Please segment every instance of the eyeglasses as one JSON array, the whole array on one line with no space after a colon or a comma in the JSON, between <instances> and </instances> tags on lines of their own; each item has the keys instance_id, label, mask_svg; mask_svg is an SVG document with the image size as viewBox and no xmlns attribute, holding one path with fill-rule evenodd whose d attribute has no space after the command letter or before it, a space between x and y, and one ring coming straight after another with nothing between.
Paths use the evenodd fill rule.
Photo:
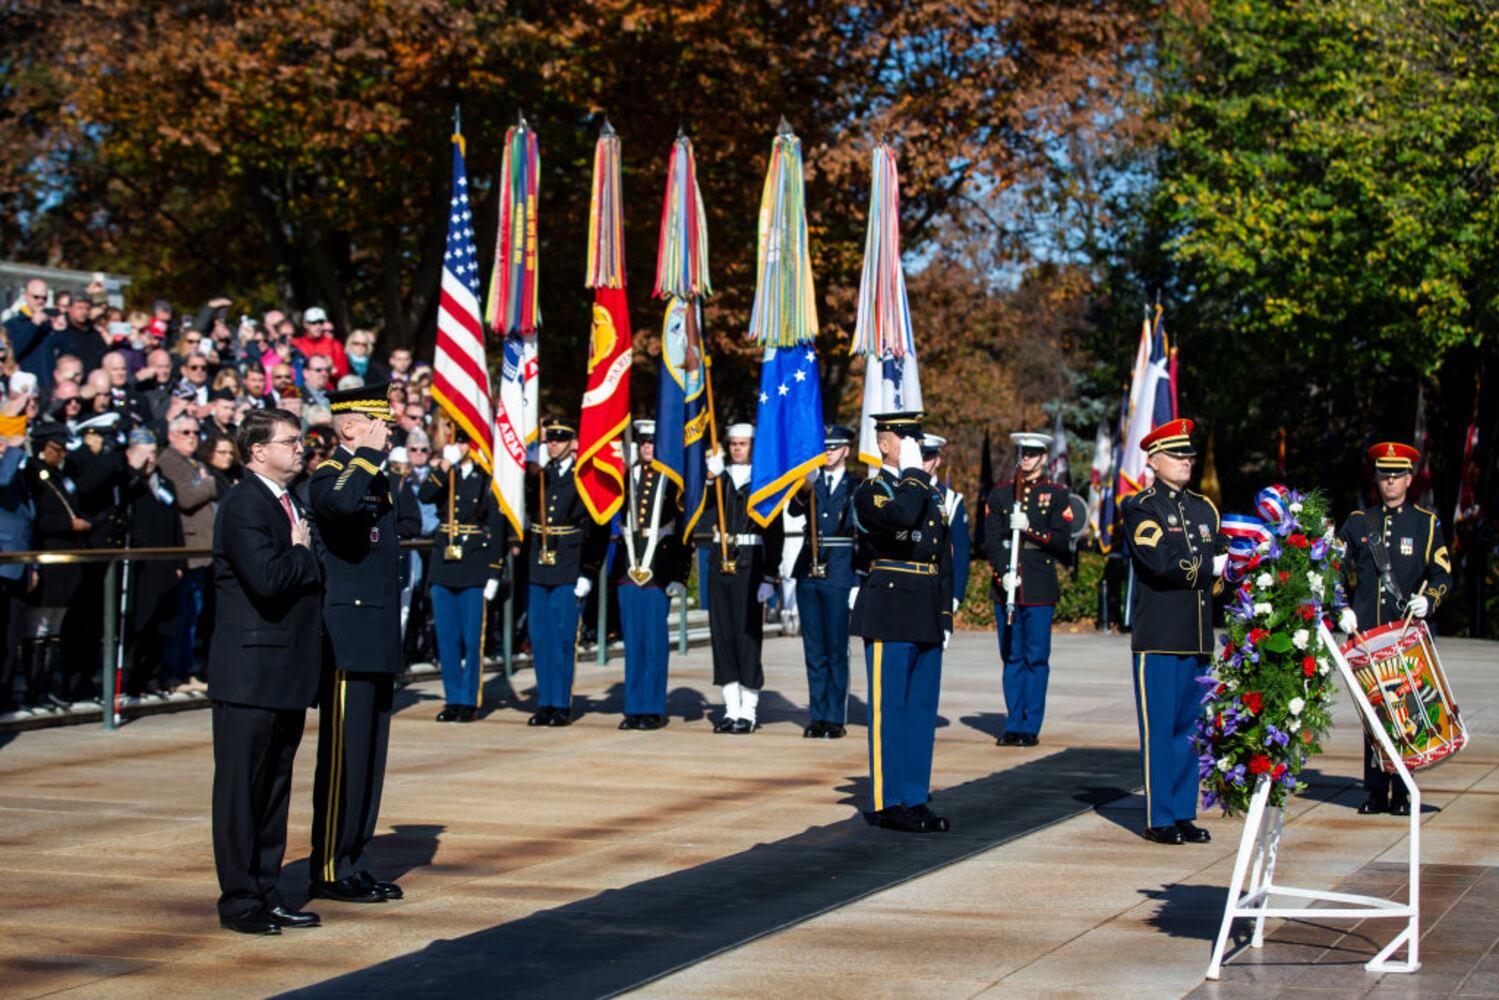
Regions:
<instances>
[{"instance_id":1,"label":"eyeglasses","mask_svg":"<svg viewBox=\"0 0 1499 1000\"><path fill-rule=\"evenodd\" d=\"M331 371L331 366L320 366L314 365L309 367L309 371L320 373L327 373Z\"/></svg>"},{"instance_id":2,"label":"eyeglasses","mask_svg":"<svg viewBox=\"0 0 1499 1000\"><path fill-rule=\"evenodd\" d=\"M286 446L290 447L294 450L302 450L305 446L299 435L295 437L290 437L271 439L266 442L267 445L273 444Z\"/></svg>"},{"instance_id":3,"label":"eyeglasses","mask_svg":"<svg viewBox=\"0 0 1499 1000\"><path fill-rule=\"evenodd\" d=\"M29 298L34 301L44 302L47 297L47 293L37 294L28 293Z\"/></svg>"},{"instance_id":4,"label":"eyeglasses","mask_svg":"<svg viewBox=\"0 0 1499 1000\"><path fill-rule=\"evenodd\" d=\"M206 369L206 365L202 363L193 363L189 364L183 365L183 370L188 371L201 371Z\"/></svg>"},{"instance_id":5,"label":"eyeglasses","mask_svg":"<svg viewBox=\"0 0 1499 1000\"><path fill-rule=\"evenodd\" d=\"M430 452L430 448L422 446L408 446L407 449L408 453L414 454L419 453L425 454Z\"/></svg>"},{"instance_id":6,"label":"eyeglasses","mask_svg":"<svg viewBox=\"0 0 1499 1000\"><path fill-rule=\"evenodd\" d=\"M174 434L185 437L189 436L196 437L200 436L200 431L193 429L181 429L171 432Z\"/></svg>"}]
</instances>

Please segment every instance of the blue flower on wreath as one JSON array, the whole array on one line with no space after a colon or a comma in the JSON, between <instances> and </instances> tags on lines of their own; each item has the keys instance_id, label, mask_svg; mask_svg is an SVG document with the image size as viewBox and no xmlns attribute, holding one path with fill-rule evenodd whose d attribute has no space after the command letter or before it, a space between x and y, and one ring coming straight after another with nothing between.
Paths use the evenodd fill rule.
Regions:
<instances>
[{"instance_id":1,"label":"blue flower on wreath","mask_svg":"<svg viewBox=\"0 0 1499 1000\"><path fill-rule=\"evenodd\" d=\"M1226 776L1234 785L1242 787L1246 782L1246 766L1242 763L1237 765L1228 772Z\"/></svg>"},{"instance_id":2,"label":"blue flower on wreath","mask_svg":"<svg viewBox=\"0 0 1499 1000\"><path fill-rule=\"evenodd\" d=\"M1284 747L1289 743L1290 739L1289 735L1281 731L1272 724L1267 724L1266 728L1267 734L1263 745L1267 747L1277 746Z\"/></svg>"}]
</instances>

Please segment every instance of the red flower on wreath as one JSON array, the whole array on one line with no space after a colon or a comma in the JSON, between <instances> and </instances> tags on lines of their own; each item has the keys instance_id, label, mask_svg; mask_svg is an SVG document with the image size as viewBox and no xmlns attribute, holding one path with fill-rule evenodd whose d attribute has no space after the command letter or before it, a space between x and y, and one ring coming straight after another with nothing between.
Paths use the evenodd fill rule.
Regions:
<instances>
[{"instance_id":1,"label":"red flower on wreath","mask_svg":"<svg viewBox=\"0 0 1499 1000\"><path fill-rule=\"evenodd\" d=\"M1313 740L1313 733L1309 730L1302 730L1302 736L1304 743L1311 744Z\"/></svg>"},{"instance_id":2,"label":"red flower on wreath","mask_svg":"<svg viewBox=\"0 0 1499 1000\"><path fill-rule=\"evenodd\" d=\"M1266 755L1258 754L1249 759L1249 770L1254 774L1258 775L1270 770L1272 766L1270 759Z\"/></svg>"},{"instance_id":3,"label":"red flower on wreath","mask_svg":"<svg viewBox=\"0 0 1499 1000\"><path fill-rule=\"evenodd\" d=\"M1341 565L1340 560L1336 559L1332 560L1333 571L1341 572Z\"/></svg>"},{"instance_id":4,"label":"red flower on wreath","mask_svg":"<svg viewBox=\"0 0 1499 1000\"><path fill-rule=\"evenodd\" d=\"M1284 583L1288 581L1290 577L1290 573L1287 571L1279 571L1277 575L1281 583Z\"/></svg>"},{"instance_id":5,"label":"red flower on wreath","mask_svg":"<svg viewBox=\"0 0 1499 1000\"><path fill-rule=\"evenodd\" d=\"M1310 604L1302 604L1299 609L1299 615L1303 621L1311 621L1316 615L1316 609Z\"/></svg>"},{"instance_id":6,"label":"red flower on wreath","mask_svg":"<svg viewBox=\"0 0 1499 1000\"><path fill-rule=\"evenodd\" d=\"M1263 702L1262 695L1259 691L1248 692L1241 696L1241 701L1252 714L1257 714L1261 711Z\"/></svg>"},{"instance_id":7,"label":"red flower on wreath","mask_svg":"<svg viewBox=\"0 0 1499 1000\"><path fill-rule=\"evenodd\" d=\"M1316 662L1313 656L1307 655L1302 662L1302 669L1305 676L1310 677L1314 675L1316 671Z\"/></svg>"},{"instance_id":8,"label":"red flower on wreath","mask_svg":"<svg viewBox=\"0 0 1499 1000\"><path fill-rule=\"evenodd\" d=\"M1300 533L1294 533L1287 538L1287 543L1292 546L1306 550L1309 546L1309 542L1306 536Z\"/></svg>"},{"instance_id":9,"label":"red flower on wreath","mask_svg":"<svg viewBox=\"0 0 1499 1000\"><path fill-rule=\"evenodd\" d=\"M1283 776L1287 769L1286 765L1283 762L1276 765L1271 773L1271 777L1274 779L1279 779Z\"/></svg>"},{"instance_id":10,"label":"red flower on wreath","mask_svg":"<svg viewBox=\"0 0 1499 1000\"><path fill-rule=\"evenodd\" d=\"M1271 635L1267 629L1257 627L1250 630L1247 635L1248 641L1253 645L1258 645Z\"/></svg>"}]
</instances>

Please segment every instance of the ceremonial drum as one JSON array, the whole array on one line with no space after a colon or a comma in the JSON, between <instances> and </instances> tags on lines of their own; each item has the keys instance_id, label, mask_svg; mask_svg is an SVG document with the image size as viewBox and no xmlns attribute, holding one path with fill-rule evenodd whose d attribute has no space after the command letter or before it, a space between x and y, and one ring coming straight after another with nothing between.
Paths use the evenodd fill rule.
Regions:
<instances>
[{"instance_id":1,"label":"ceremonial drum","mask_svg":"<svg viewBox=\"0 0 1499 1000\"><path fill-rule=\"evenodd\" d=\"M1399 753L1406 768L1413 771L1435 765L1465 747L1469 735L1452 697L1426 623L1417 621L1409 625L1398 621L1370 630L1345 644L1342 650L1376 716ZM1383 769L1392 774L1396 769L1376 742Z\"/></svg>"}]
</instances>

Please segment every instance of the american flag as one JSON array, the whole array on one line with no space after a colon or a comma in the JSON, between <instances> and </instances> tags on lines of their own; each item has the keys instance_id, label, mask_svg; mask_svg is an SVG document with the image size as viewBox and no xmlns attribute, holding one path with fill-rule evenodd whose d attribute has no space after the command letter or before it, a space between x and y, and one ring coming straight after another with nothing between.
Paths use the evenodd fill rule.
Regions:
<instances>
[{"instance_id":1,"label":"american flag","mask_svg":"<svg viewBox=\"0 0 1499 1000\"><path fill-rule=\"evenodd\" d=\"M474 233L465 164L463 139L455 124L453 142L453 171L446 244L439 300L433 388L432 394L452 418L468 434L475 459L488 471L492 468L494 421L479 302L479 266L474 244Z\"/></svg>"}]
</instances>

